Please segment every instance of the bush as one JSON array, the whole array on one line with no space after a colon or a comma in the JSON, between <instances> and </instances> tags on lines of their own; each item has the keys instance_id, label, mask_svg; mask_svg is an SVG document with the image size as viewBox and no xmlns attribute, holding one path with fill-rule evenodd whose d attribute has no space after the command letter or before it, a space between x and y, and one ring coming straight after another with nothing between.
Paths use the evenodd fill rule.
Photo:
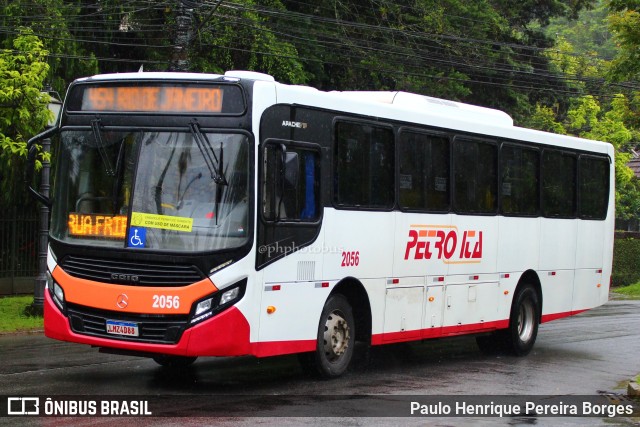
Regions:
<instances>
[{"instance_id":1,"label":"bush","mask_svg":"<svg viewBox=\"0 0 640 427\"><path fill-rule=\"evenodd\" d=\"M615 239L614 249L612 283L613 286L626 286L640 281L640 238L635 238L619 237Z\"/></svg>"}]
</instances>

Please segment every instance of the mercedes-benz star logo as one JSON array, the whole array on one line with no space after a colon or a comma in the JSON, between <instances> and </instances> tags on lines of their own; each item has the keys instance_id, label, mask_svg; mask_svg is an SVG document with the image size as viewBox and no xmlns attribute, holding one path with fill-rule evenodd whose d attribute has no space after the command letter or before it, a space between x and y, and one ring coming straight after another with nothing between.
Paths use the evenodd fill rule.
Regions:
<instances>
[{"instance_id":1,"label":"mercedes-benz star logo","mask_svg":"<svg viewBox=\"0 0 640 427\"><path fill-rule=\"evenodd\" d=\"M116 305L121 309L125 309L128 305L128 296L125 294L121 294L117 297L116 301Z\"/></svg>"}]
</instances>

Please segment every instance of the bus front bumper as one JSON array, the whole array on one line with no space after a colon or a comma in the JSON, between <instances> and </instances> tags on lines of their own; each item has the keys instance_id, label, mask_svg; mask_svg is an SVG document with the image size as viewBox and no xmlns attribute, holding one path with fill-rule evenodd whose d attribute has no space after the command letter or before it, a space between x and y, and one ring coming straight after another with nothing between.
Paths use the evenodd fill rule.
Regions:
<instances>
[{"instance_id":1,"label":"bus front bumper","mask_svg":"<svg viewBox=\"0 0 640 427\"><path fill-rule=\"evenodd\" d=\"M45 289L44 316L44 323L45 335L50 338L65 341L134 352L151 353L185 356L236 356L252 354L252 347L250 343L250 328L247 320L237 307L232 307L213 317L185 330L176 344L159 344L139 342L132 340L112 339L76 333L71 329L69 320L54 303L49 292Z\"/></svg>"}]
</instances>

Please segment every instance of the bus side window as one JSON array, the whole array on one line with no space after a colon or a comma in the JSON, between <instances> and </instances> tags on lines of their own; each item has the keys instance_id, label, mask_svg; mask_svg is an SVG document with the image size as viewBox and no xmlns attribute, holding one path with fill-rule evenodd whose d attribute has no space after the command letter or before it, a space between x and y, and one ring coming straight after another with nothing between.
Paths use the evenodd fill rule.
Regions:
<instances>
[{"instance_id":1,"label":"bus side window","mask_svg":"<svg viewBox=\"0 0 640 427\"><path fill-rule=\"evenodd\" d=\"M399 151L399 195L400 205L402 209L436 212L445 212L449 210L449 203L450 187L449 183L450 169L450 154L449 141L446 137L411 131L403 131L400 136Z\"/></svg>"},{"instance_id":2,"label":"bus side window","mask_svg":"<svg viewBox=\"0 0 640 427\"><path fill-rule=\"evenodd\" d=\"M539 211L539 150L516 145L510 145L504 144L501 149L500 168L501 211L506 215L536 216Z\"/></svg>"},{"instance_id":3,"label":"bus side window","mask_svg":"<svg viewBox=\"0 0 640 427\"><path fill-rule=\"evenodd\" d=\"M610 172L609 159L605 157L586 156L580 156L579 163L579 189L580 201L579 205L580 217L586 219L605 219L607 215L609 192L609 176Z\"/></svg>"},{"instance_id":4,"label":"bus side window","mask_svg":"<svg viewBox=\"0 0 640 427\"><path fill-rule=\"evenodd\" d=\"M266 143L263 154L263 198L262 202L264 218L269 221L307 221L314 222L319 218L320 206L320 160L318 151L311 149L277 143Z\"/></svg>"},{"instance_id":5,"label":"bus side window","mask_svg":"<svg viewBox=\"0 0 640 427\"><path fill-rule=\"evenodd\" d=\"M576 214L577 200L577 181L577 160L575 154L568 152L558 150L544 149L542 159L542 202L543 214L548 217L574 218Z\"/></svg>"},{"instance_id":6,"label":"bus side window","mask_svg":"<svg viewBox=\"0 0 640 427\"><path fill-rule=\"evenodd\" d=\"M394 172L395 167L394 136L391 128L384 126L375 126L365 123L337 122L335 126L334 165L334 201L338 206L382 209L386 210L392 208L394 204L395 181Z\"/></svg>"},{"instance_id":7,"label":"bus side window","mask_svg":"<svg viewBox=\"0 0 640 427\"><path fill-rule=\"evenodd\" d=\"M457 138L454 142L454 209L460 213L492 214L496 212L497 204L497 147L494 143Z\"/></svg>"}]
</instances>

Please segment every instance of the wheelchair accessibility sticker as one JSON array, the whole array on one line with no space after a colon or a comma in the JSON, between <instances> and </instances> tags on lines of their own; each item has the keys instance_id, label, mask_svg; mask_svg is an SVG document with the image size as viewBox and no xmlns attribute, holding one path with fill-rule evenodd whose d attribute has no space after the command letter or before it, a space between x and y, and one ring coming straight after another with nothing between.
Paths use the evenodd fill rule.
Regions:
<instances>
[{"instance_id":1,"label":"wheelchair accessibility sticker","mask_svg":"<svg viewBox=\"0 0 640 427\"><path fill-rule=\"evenodd\" d=\"M143 227L130 227L129 231L128 240L128 247L139 248L144 248L146 243L146 234L147 230Z\"/></svg>"}]
</instances>

